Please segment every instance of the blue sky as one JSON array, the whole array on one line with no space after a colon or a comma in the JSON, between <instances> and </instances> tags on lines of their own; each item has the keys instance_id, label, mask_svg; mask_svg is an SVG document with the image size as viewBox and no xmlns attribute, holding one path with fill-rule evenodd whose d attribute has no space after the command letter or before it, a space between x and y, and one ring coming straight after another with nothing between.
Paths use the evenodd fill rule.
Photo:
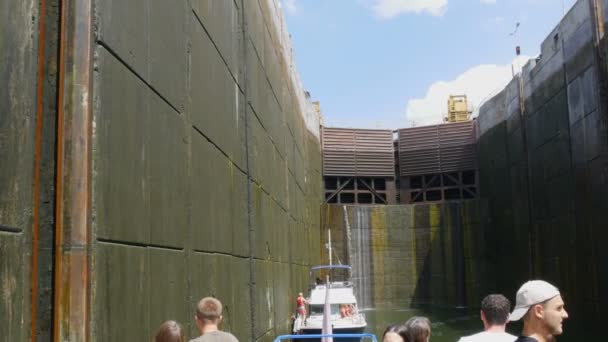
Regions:
<instances>
[{"instance_id":1,"label":"blue sky","mask_svg":"<svg viewBox=\"0 0 608 342\"><path fill-rule=\"evenodd\" d=\"M575 0L282 0L295 55L296 64L306 89L310 91L313 98L320 101L327 126L378 128L395 128L439 122L445 111L447 95L452 92L466 92L475 106L510 79L512 63L515 57L515 46L520 44L523 56L538 56L541 42L573 4ZM516 35L511 37L517 22L521 23Z\"/></svg>"}]
</instances>

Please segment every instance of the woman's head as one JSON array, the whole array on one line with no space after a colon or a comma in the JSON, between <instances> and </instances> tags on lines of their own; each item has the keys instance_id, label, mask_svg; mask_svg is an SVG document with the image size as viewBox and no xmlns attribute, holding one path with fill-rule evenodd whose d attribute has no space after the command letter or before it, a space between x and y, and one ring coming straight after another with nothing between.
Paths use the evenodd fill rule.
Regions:
<instances>
[{"instance_id":1,"label":"woman's head","mask_svg":"<svg viewBox=\"0 0 608 342\"><path fill-rule=\"evenodd\" d=\"M404 324L395 324L388 326L385 330L382 336L382 341L385 342L404 342L404 338L405 328Z\"/></svg>"},{"instance_id":2,"label":"woman's head","mask_svg":"<svg viewBox=\"0 0 608 342\"><path fill-rule=\"evenodd\" d=\"M431 333L431 327L429 319L425 317L419 316L415 316L411 318L404 324L405 328L405 342L425 342L429 341Z\"/></svg>"},{"instance_id":3,"label":"woman's head","mask_svg":"<svg viewBox=\"0 0 608 342\"><path fill-rule=\"evenodd\" d=\"M176 322L170 320L163 323L160 327L154 338L154 342L184 342L185 340L183 330L180 325Z\"/></svg>"}]
</instances>

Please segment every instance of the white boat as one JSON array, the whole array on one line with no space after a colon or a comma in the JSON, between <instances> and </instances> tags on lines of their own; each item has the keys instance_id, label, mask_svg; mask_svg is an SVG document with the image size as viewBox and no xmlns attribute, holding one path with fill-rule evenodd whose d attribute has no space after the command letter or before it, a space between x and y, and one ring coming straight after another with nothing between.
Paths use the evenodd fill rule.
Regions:
<instances>
[{"instance_id":1,"label":"white boat","mask_svg":"<svg viewBox=\"0 0 608 342\"><path fill-rule=\"evenodd\" d=\"M325 270L330 273L336 270L341 270L347 273L344 279L338 280L338 278L330 277L329 292L329 300L331 311L331 320L332 329L334 334L340 334L363 333L367 325L365 315L359 311L356 298L354 292L353 284L350 279L351 273L351 267L346 265L326 265L311 268L311 280L315 272ZM327 284L319 281L321 279L316 277L316 281L311 285L309 297L307 299L308 308L307 313L307 317L298 319L296 323L297 333L304 334L320 334L322 330L324 309L327 288ZM353 339L335 339L339 341L353 341Z\"/></svg>"}]
</instances>

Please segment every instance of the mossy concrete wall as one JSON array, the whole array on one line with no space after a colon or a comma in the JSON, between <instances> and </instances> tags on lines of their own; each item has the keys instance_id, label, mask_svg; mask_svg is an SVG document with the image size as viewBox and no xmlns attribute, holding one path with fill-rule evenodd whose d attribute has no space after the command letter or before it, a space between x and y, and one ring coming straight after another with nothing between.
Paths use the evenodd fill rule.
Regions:
<instances>
[{"instance_id":1,"label":"mossy concrete wall","mask_svg":"<svg viewBox=\"0 0 608 342\"><path fill-rule=\"evenodd\" d=\"M334 250L333 262L353 265L353 279L361 306L368 308L393 308L406 307L413 304L431 304L441 306L477 306L480 300L493 286L489 276L491 269L485 248L486 228L484 221L487 209L483 201L472 200L430 204L373 206L356 206L324 205L322 215L322 230L331 229L332 242ZM327 262L327 253L323 250L323 259ZM328 240L324 237L322 243Z\"/></svg>"},{"instance_id":2,"label":"mossy concrete wall","mask_svg":"<svg viewBox=\"0 0 608 342\"><path fill-rule=\"evenodd\" d=\"M56 128L55 124L57 87L58 25L59 0L39 1L10 1L0 3L0 98L0 318L1 341L18 341L31 339L46 340L51 338L53 287L53 253L55 157ZM41 35L47 38L41 41Z\"/></svg>"},{"instance_id":3,"label":"mossy concrete wall","mask_svg":"<svg viewBox=\"0 0 608 342\"><path fill-rule=\"evenodd\" d=\"M0 6L0 81L0 146L1 167L0 178L0 318L0 329L3 341L20 341L29 339L31 335L29 324L31 322L30 311L32 299L30 295L31 249L33 218L32 211L34 204L34 183L36 132L36 89L37 67L39 6L37 1L4 0Z\"/></svg>"},{"instance_id":4,"label":"mossy concrete wall","mask_svg":"<svg viewBox=\"0 0 608 342\"><path fill-rule=\"evenodd\" d=\"M165 319L175 319L189 326L188 336L195 336L192 314L199 299L213 294L225 303L224 326L241 340L270 340L274 336L288 331L296 293L305 289L308 265L316 262L319 223L318 207L320 202L320 148L318 139L306 128L302 88L292 77L293 65L285 50L277 1L182 1L145 0L133 2L96 0L96 28L93 139L93 246L91 339L98 340L146 340Z\"/></svg>"},{"instance_id":5,"label":"mossy concrete wall","mask_svg":"<svg viewBox=\"0 0 608 342\"><path fill-rule=\"evenodd\" d=\"M243 341L268 340L288 330L296 293L307 289L309 264L318 264L321 190L321 154L317 124L294 67L291 49L278 1L139 0L135 1L90 0L93 10L92 87L90 227L89 314L88 318L90 340L150 340L158 325L171 318L183 323L190 338L197 334L192 318L197 300L213 295L225 302L224 327ZM61 303L52 306L54 181L56 135L57 55L44 56L44 75L37 75L40 13L39 1L7 1L0 6L0 58L7 63L0 64L0 153L3 161L0 174L0 341L27 341L34 330L42 341L51 339L53 317ZM57 52L59 15L57 0L48 0L46 11L54 11L47 21L46 50ZM42 103L45 122L37 121L37 88L40 84L46 90ZM36 250L32 228L37 223L40 229ZM32 268L34 251L39 254L38 268ZM40 302L35 313L32 297Z\"/></svg>"},{"instance_id":6,"label":"mossy concrete wall","mask_svg":"<svg viewBox=\"0 0 608 342\"><path fill-rule=\"evenodd\" d=\"M606 108L606 58L605 39L597 30L606 24L596 21L594 8L608 10L608 2L579 0L542 44L540 57L525 66L521 75L514 79L506 89L482 106L478 120L480 129L479 148L481 197L487 200L493 233L488 235L492 261L496 266L494 277L504 293L513 294L522 282L530 278L542 278L553 282L562 290L573 321L591 326L591 321L608 313L608 276L608 255L606 251L608 210L608 124Z\"/></svg>"}]
</instances>

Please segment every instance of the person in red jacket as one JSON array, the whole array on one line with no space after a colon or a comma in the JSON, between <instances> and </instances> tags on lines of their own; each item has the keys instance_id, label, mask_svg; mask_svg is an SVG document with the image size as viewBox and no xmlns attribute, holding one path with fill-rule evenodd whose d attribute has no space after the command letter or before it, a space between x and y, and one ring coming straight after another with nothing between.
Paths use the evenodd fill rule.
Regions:
<instances>
[{"instance_id":1,"label":"person in red jacket","mask_svg":"<svg viewBox=\"0 0 608 342\"><path fill-rule=\"evenodd\" d=\"M296 299L297 309L297 315L300 316L305 317L306 315L306 301L302 293L299 293Z\"/></svg>"}]
</instances>

